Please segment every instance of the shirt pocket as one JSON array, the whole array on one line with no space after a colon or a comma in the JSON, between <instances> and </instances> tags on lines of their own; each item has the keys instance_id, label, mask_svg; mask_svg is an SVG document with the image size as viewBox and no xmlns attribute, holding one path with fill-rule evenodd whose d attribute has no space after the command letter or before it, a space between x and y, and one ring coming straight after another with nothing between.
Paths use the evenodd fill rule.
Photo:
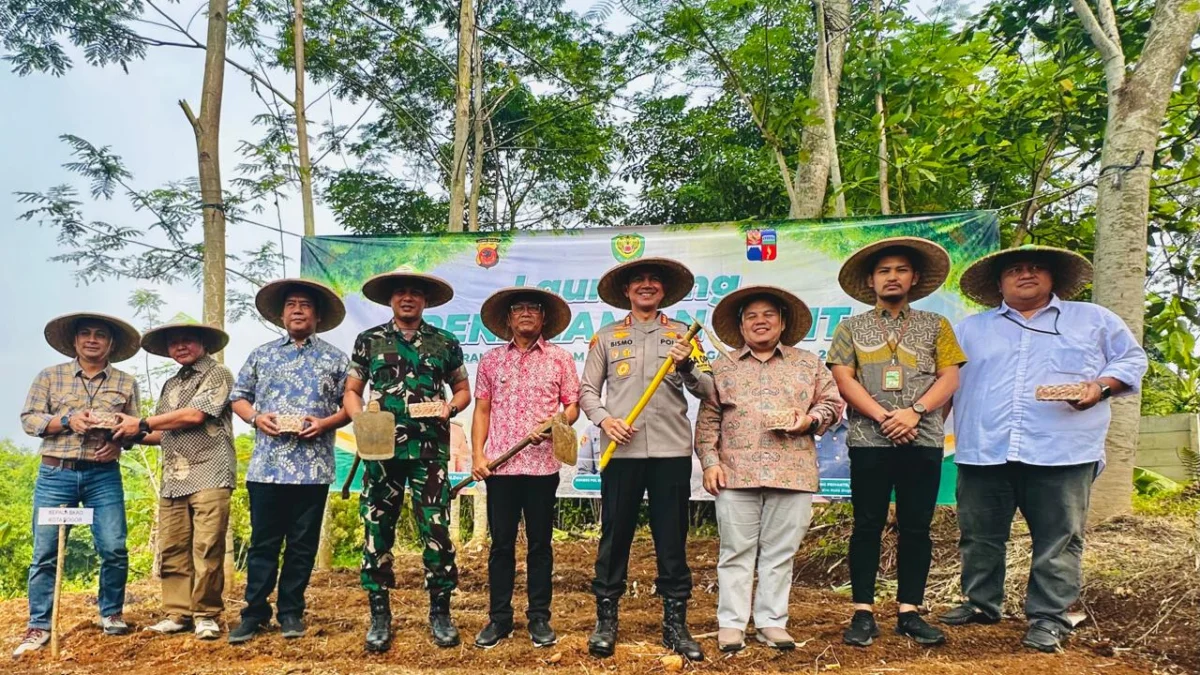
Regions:
<instances>
[{"instance_id":1,"label":"shirt pocket","mask_svg":"<svg viewBox=\"0 0 1200 675\"><path fill-rule=\"evenodd\" d=\"M401 358L397 351L393 348L387 348L373 356L370 362L370 374L372 381L377 380L391 378L398 378L401 374Z\"/></svg>"},{"instance_id":2,"label":"shirt pocket","mask_svg":"<svg viewBox=\"0 0 1200 675\"><path fill-rule=\"evenodd\" d=\"M114 389L100 392L95 398L92 406L95 410L105 412L119 412L124 410L128 401L128 396L120 391Z\"/></svg>"},{"instance_id":3,"label":"shirt pocket","mask_svg":"<svg viewBox=\"0 0 1200 675\"><path fill-rule=\"evenodd\" d=\"M51 410L55 415L60 415L75 411L81 411L87 407L87 399L81 395L71 392L53 392L50 397Z\"/></svg>"},{"instance_id":4,"label":"shirt pocket","mask_svg":"<svg viewBox=\"0 0 1200 675\"><path fill-rule=\"evenodd\" d=\"M614 358L611 353L610 356L607 374L609 379L626 379L633 376L637 359L633 352L632 348L629 349L629 356L625 355L623 347Z\"/></svg>"},{"instance_id":5,"label":"shirt pocket","mask_svg":"<svg viewBox=\"0 0 1200 675\"><path fill-rule=\"evenodd\" d=\"M1095 345L1089 345L1071 341L1061 341L1050 349L1048 353L1048 366L1051 371L1060 374L1076 375L1085 380L1095 379L1099 374L1101 363L1100 356Z\"/></svg>"}]
</instances>

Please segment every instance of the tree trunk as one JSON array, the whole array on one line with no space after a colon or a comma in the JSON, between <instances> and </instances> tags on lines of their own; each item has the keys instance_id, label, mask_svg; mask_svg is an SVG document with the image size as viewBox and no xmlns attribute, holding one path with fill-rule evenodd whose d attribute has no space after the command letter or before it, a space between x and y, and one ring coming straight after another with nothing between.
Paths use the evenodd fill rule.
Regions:
<instances>
[{"instance_id":1,"label":"tree trunk","mask_svg":"<svg viewBox=\"0 0 1200 675\"><path fill-rule=\"evenodd\" d=\"M295 63L295 98L294 107L296 120L299 162L299 171L305 236L315 236L315 226L312 185L312 174L307 133L304 86L305 78L305 59L303 5L303 0L294 0L294 41Z\"/></svg>"},{"instance_id":2,"label":"tree trunk","mask_svg":"<svg viewBox=\"0 0 1200 675\"><path fill-rule=\"evenodd\" d=\"M227 36L227 15L228 1L209 0L207 34L199 118L185 100L179 102L192 126L197 143L199 180L202 200L204 261L203 266L203 317L205 325L224 328L226 271L225 214L219 160L219 137ZM235 572L232 529L226 535L225 577L226 593L232 590ZM215 357L222 361L222 355L218 353Z\"/></svg>"},{"instance_id":3,"label":"tree trunk","mask_svg":"<svg viewBox=\"0 0 1200 675\"><path fill-rule=\"evenodd\" d=\"M817 26L817 44L810 87L810 96L817 104L817 115L822 122L803 128L801 136L801 160L795 172L795 196L789 214L791 218L818 218L823 215L828 185L832 174L840 184L840 168L836 172L836 139L834 135L839 88L846 46L846 33L844 29L850 13L850 0L813 0ZM844 214L844 197L836 207Z\"/></svg>"},{"instance_id":4,"label":"tree trunk","mask_svg":"<svg viewBox=\"0 0 1200 675\"><path fill-rule=\"evenodd\" d=\"M332 569L333 553L333 547L331 526L333 493L331 491L326 497L316 561L316 570L327 571Z\"/></svg>"},{"instance_id":5,"label":"tree trunk","mask_svg":"<svg viewBox=\"0 0 1200 675\"><path fill-rule=\"evenodd\" d=\"M467 230L477 233L480 229L479 216L479 202L481 194L484 153L483 87L482 66L482 49L478 34L473 37L473 126L472 134L473 140L471 188L469 199L469 216Z\"/></svg>"},{"instance_id":6,"label":"tree trunk","mask_svg":"<svg viewBox=\"0 0 1200 675\"><path fill-rule=\"evenodd\" d=\"M449 232L462 232L464 228L464 221L466 177L466 152L470 121L471 63L473 35L475 27L472 0L461 0L460 9L454 128L453 145L453 158L451 163Z\"/></svg>"},{"instance_id":7,"label":"tree trunk","mask_svg":"<svg viewBox=\"0 0 1200 675\"><path fill-rule=\"evenodd\" d=\"M879 182L880 213L884 215L890 214L890 203L888 177L888 160L886 126L886 109L884 103L883 89L881 73L877 70L874 74L874 80L876 85L875 102L876 112L879 118L878 128L879 140L878 150ZM872 8L876 23L876 44L882 53L881 27L882 11L881 0L873 0Z\"/></svg>"},{"instance_id":8,"label":"tree trunk","mask_svg":"<svg viewBox=\"0 0 1200 675\"><path fill-rule=\"evenodd\" d=\"M1155 147L1173 87L1200 22L1200 9L1188 0L1158 0L1142 54L1133 70L1127 70L1111 0L1099 0L1097 16L1083 0L1072 0L1072 5L1104 61L1108 108L1098 187L1093 300L1119 315L1140 342L1144 323L1148 207ZM1089 522L1131 512L1132 476L1140 417L1140 394L1114 400L1106 448L1108 465L1095 484Z\"/></svg>"}]
</instances>

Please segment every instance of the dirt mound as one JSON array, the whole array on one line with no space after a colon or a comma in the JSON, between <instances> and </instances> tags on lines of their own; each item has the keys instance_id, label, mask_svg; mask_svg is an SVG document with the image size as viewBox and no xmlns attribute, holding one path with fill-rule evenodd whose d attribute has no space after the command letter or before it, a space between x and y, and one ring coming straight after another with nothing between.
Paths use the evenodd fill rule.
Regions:
<instances>
[{"instance_id":1,"label":"dirt mound","mask_svg":"<svg viewBox=\"0 0 1200 675\"><path fill-rule=\"evenodd\" d=\"M368 656L361 647L369 610L355 571L342 570L315 574L309 593L308 637L285 641L276 628L248 644L234 647L224 641L200 642L189 635L161 637L138 632L126 637L105 637L99 633L94 596L73 593L64 599L64 660L55 662L46 649L11 665L5 672L146 674L225 673L375 673L414 672L481 673L585 672L668 673L661 659L668 652L660 646L661 603L653 594L655 560L649 539L641 536L635 545L630 572L630 593L622 602L620 644L614 658L599 661L586 655L586 640L594 621L594 605L589 589L595 542L556 543L556 573L553 623L562 639L555 648L533 649L520 616L525 586L517 582L518 626L513 638L486 652L469 645L487 618L486 552L461 553L462 584L452 610L464 637L464 646L442 651L431 644L426 627L428 599L420 587L422 575L419 555L404 555L396 562L403 589L392 593L397 637L389 654ZM1014 618L993 626L951 630L947 646L926 650L891 633L894 615L879 615L884 633L874 646L860 651L842 645L840 636L852 613L847 597L830 590L796 587L791 598L791 631L799 644L793 653L777 653L755 644L731 658L718 654L713 635L701 640L710 660L683 669L717 672L792 672L978 674L1101 673L1107 675L1155 672L1140 653L1114 649L1111 643L1094 644L1086 635L1074 638L1063 655L1030 653L1018 646L1025 622ZM695 634L715 631L716 540L694 540L688 548L696 586L688 620ZM157 620L157 588L146 581L131 586L126 618L138 629ZM25 600L0 602L0 648L13 649L27 617ZM223 624L236 623L241 597L228 598ZM1129 607L1106 608L1104 614L1129 612ZM518 562L518 577L524 574L523 562Z\"/></svg>"}]
</instances>

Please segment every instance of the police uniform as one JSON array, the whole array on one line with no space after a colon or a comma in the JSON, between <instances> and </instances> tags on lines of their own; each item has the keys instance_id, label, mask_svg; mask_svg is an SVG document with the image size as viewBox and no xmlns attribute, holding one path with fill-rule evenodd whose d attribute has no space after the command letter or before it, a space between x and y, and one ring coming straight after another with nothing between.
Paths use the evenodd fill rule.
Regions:
<instances>
[{"instance_id":1,"label":"police uniform","mask_svg":"<svg viewBox=\"0 0 1200 675\"><path fill-rule=\"evenodd\" d=\"M712 373L697 343L693 342L692 366L669 372L634 425L638 430L628 444L619 445L601 477L602 531L592 588L597 598L618 600L626 590L629 553L643 494L649 493L650 521L658 565L657 590L662 597L684 600L691 596L692 581L685 550L692 465L693 432L683 388L701 400L714 394ZM670 319L660 312L652 321L637 322L632 314L599 330L592 342L582 376L580 403L583 411L596 426L609 417L623 419L635 406L676 343L689 330L685 324ZM600 429L600 447L607 448L610 438ZM603 401L600 393L607 383Z\"/></svg>"}]
</instances>

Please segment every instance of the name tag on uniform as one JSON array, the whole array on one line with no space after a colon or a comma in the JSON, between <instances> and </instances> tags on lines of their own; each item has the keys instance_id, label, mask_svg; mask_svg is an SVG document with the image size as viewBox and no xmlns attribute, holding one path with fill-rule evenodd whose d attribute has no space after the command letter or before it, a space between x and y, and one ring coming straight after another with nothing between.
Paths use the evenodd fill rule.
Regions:
<instances>
[{"instance_id":1,"label":"name tag on uniform","mask_svg":"<svg viewBox=\"0 0 1200 675\"><path fill-rule=\"evenodd\" d=\"M892 364L885 367L882 372L882 389L885 391L899 391L903 389L904 377L902 365L896 364Z\"/></svg>"}]
</instances>

